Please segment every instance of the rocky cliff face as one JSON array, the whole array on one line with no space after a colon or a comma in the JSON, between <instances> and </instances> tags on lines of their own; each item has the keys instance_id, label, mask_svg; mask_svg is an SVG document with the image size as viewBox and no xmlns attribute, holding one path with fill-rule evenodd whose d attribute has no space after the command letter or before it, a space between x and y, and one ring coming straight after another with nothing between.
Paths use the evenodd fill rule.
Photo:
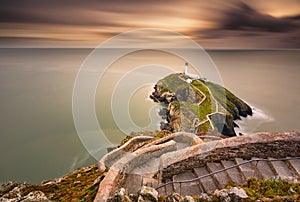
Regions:
<instances>
[{"instance_id":1,"label":"rocky cliff face","mask_svg":"<svg viewBox=\"0 0 300 202\"><path fill-rule=\"evenodd\" d=\"M173 132L183 131L196 133L213 131L221 133L227 136L235 136L236 134L234 128L238 126L233 122L241 117L247 117L248 115L252 115L252 108L228 90L220 85L205 80L197 79L193 79L183 74L172 74L157 82L154 88L154 91L150 97L153 100L162 104L162 108L159 114L167 121L161 123L161 129Z\"/></svg>"}]
</instances>

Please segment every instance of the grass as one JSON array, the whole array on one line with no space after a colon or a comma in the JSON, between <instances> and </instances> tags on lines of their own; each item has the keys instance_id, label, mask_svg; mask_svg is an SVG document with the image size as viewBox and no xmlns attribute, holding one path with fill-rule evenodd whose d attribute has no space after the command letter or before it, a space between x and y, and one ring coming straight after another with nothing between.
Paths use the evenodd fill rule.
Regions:
<instances>
[{"instance_id":1,"label":"grass","mask_svg":"<svg viewBox=\"0 0 300 202\"><path fill-rule=\"evenodd\" d=\"M247 106L246 104L232 93L222 86L211 82L207 82L200 80L194 80L189 84L186 80L188 77L180 73L176 74L172 74L164 78L157 83L160 92L174 92L180 99L180 104L173 102L169 103L174 106L176 110L180 110L182 115L181 122L181 129L188 130L192 127L193 120L197 117L200 122L203 121L208 120L207 115L217 112L226 114L227 116L231 116L235 119L239 119L241 109L244 111ZM198 132L208 132L212 130L218 130L217 128L210 124L210 122L205 122L198 127Z\"/></svg>"},{"instance_id":2,"label":"grass","mask_svg":"<svg viewBox=\"0 0 300 202\"><path fill-rule=\"evenodd\" d=\"M259 180L255 178L251 178L247 180L247 182L243 185L239 187L242 188L247 192L248 198L240 200L242 201L240 202L262 201L296 201L300 201L300 183L298 182L294 183L283 180ZM160 196L158 201L163 202L167 201L166 200L167 196ZM204 200L199 198L199 196L195 195L193 197L196 202L201 201L206 201ZM216 196L212 196L211 201L215 201L216 202L221 200ZM235 185L229 185L225 187L228 189Z\"/></svg>"},{"instance_id":3,"label":"grass","mask_svg":"<svg viewBox=\"0 0 300 202\"><path fill-rule=\"evenodd\" d=\"M177 92L179 90L184 89L188 87L188 85L185 81L180 79L180 77L183 75L181 74L172 74L170 75L159 81L158 80L157 86L159 86L160 93L161 92Z\"/></svg>"},{"instance_id":4,"label":"grass","mask_svg":"<svg viewBox=\"0 0 300 202\"><path fill-rule=\"evenodd\" d=\"M293 183L283 180L259 180L254 178L250 178L247 182L242 188L244 188L248 195L250 199L251 200L255 200L263 198L279 199L280 198L288 198L293 199L299 201L300 199L300 183Z\"/></svg>"},{"instance_id":5,"label":"grass","mask_svg":"<svg viewBox=\"0 0 300 202\"><path fill-rule=\"evenodd\" d=\"M197 132L206 132L210 130L211 129L211 125L209 121L206 121L206 122L202 124L198 127Z\"/></svg>"},{"instance_id":6,"label":"grass","mask_svg":"<svg viewBox=\"0 0 300 202\"><path fill-rule=\"evenodd\" d=\"M102 173L99 172L96 165L95 165L77 170L72 173L67 175L62 178L60 182L56 182L37 185L30 185L23 190L25 196L32 191L36 191L37 190L41 191L46 195L48 199L55 201L81 201L92 202L96 195L98 188L99 184L94 184L94 182Z\"/></svg>"},{"instance_id":7,"label":"grass","mask_svg":"<svg viewBox=\"0 0 300 202\"><path fill-rule=\"evenodd\" d=\"M215 108L215 104L211 97L210 93L209 92L204 83L198 80L193 80L192 84L192 88L196 91L194 92L201 94L200 92L203 92L201 93L205 94L206 98L199 106L199 117L200 121L204 120L206 119L206 115L211 113L214 112Z\"/></svg>"},{"instance_id":8,"label":"grass","mask_svg":"<svg viewBox=\"0 0 300 202\"><path fill-rule=\"evenodd\" d=\"M209 87L209 88L212 93L214 97L222 107L226 110L232 115L236 118L239 113L238 110L237 105L239 105L241 104L239 98L238 99L235 95L225 88L217 84L209 82L206 82L207 87Z\"/></svg>"}]
</instances>

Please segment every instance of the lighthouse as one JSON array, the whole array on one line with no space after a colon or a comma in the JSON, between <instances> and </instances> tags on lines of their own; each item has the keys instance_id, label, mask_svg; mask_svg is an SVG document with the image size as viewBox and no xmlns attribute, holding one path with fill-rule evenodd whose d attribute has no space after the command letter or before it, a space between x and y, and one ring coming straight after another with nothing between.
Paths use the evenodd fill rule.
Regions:
<instances>
[{"instance_id":1,"label":"lighthouse","mask_svg":"<svg viewBox=\"0 0 300 202\"><path fill-rule=\"evenodd\" d=\"M186 61L185 66L184 74L189 77L193 79L200 79L200 76L195 74L188 73L188 64Z\"/></svg>"}]
</instances>

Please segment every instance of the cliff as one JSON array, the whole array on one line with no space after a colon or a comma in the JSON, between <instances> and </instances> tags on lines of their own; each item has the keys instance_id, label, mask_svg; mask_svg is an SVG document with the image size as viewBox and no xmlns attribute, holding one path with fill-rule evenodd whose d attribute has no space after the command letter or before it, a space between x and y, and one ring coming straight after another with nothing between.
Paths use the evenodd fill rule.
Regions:
<instances>
[{"instance_id":1,"label":"cliff","mask_svg":"<svg viewBox=\"0 0 300 202\"><path fill-rule=\"evenodd\" d=\"M178 73L176 74L172 74L158 81L154 88L154 92L150 96L151 99L162 104L162 108L160 114L166 121L161 123L161 129L173 132L183 131L195 133L208 132L218 132L228 136L237 136L233 127L238 127L233 121L252 114L252 110L251 107L224 87L204 79L194 79L182 73Z\"/></svg>"}]
</instances>

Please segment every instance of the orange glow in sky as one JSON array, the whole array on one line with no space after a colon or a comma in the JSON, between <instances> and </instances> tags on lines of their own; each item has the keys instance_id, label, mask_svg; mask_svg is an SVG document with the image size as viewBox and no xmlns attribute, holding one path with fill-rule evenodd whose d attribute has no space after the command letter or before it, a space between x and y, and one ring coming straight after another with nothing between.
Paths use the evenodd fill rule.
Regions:
<instances>
[{"instance_id":1,"label":"orange glow in sky","mask_svg":"<svg viewBox=\"0 0 300 202\"><path fill-rule=\"evenodd\" d=\"M153 2L148 0L142 1L127 0L107 1L93 1L67 0L63 2L56 0L47 0L43 1L31 0L24 2L0 1L0 40L1 47L95 47L103 41L117 34L134 29L145 28L160 28L181 33L193 39L206 48L214 49L251 48L300 48L299 36L300 32L300 6L298 0L278 1L239 1L231 0L226 2L214 0L208 2L196 0L187 1L171 0Z\"/></svg>"}]
</instances>

